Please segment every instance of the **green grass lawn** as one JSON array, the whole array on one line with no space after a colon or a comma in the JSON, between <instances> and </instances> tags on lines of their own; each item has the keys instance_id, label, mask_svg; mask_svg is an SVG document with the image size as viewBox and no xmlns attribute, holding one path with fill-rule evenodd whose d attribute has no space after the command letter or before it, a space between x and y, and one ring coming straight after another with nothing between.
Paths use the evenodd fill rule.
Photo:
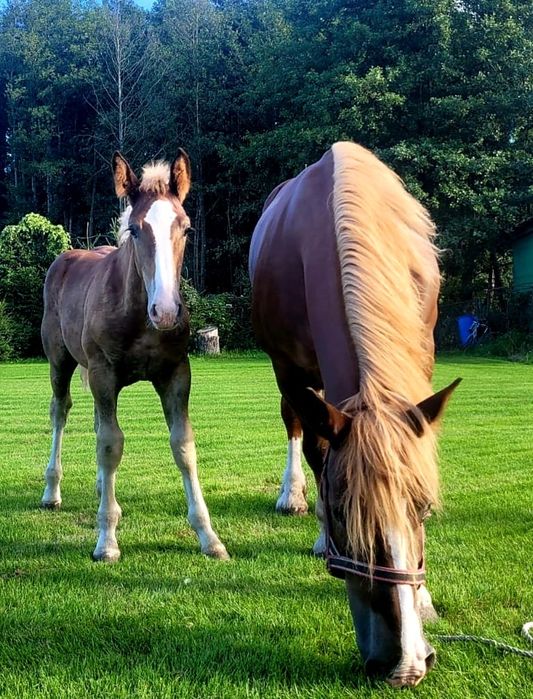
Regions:
<instances>
[{"instance_id":1,"label":"green grass lawn","mask_svg":"<svg viewBox=\"0 0 533 699\"><path fill-rule=\"evenodd\" d=\"M63 509L57 513L38 509L50 444L48 368L44 363L0 365L0 697L201 697L316 698L397 696L397 692L382 683L371 684L363 675L342 582L329 577L322 562L308 555L317 531L314 517L288 518L273 513L285 456L285 433L278 415L279 399L268 360L259 356L194 359L191 415L197 438L201 484L216 529L233 558L227 563L204 559L187 521L180 476L172 461L161 409L149 384L138 384L122 392L118 414L127 440L117 482L117 497L125 513L118 533L123 557L116 566L92 563L90 556L95 544L96 495L91 399L76 375L73 382L74 403L64 441ZM429 585L442 620L428 628L429 638L438 633L474 633L524 645L518 634L522 623L533 618L532 552L533 548L533 367L496 361L453 357L439 361L434 386L441 387L458 376L465 378L449 406L440 443L444 511L428 523L427 558ZM507 699L533 697L533 661L474 645L434 642L438 653L438 666L414 692L418 697Z\"/></svg>"}]
</instances>

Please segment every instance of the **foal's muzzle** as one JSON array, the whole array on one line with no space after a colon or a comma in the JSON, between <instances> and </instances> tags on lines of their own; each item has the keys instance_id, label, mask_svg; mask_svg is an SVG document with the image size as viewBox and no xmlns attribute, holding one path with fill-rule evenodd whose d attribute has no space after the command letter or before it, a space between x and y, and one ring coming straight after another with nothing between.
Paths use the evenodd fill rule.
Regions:
<instances>
[{"instance_id":1,"label":"foal's muzzle","mask_svg":"<svg viewBox=\"0 0 533 699\"><path fill-rule=\"evenodd\" d=\"M182 304L180 303L176 304L173 309L167 309L153 302L149 309L149 319L155 329L163 331L167 330L171 330L177 327L180 317L182 314Z\"/></svg>"}]
</instances>

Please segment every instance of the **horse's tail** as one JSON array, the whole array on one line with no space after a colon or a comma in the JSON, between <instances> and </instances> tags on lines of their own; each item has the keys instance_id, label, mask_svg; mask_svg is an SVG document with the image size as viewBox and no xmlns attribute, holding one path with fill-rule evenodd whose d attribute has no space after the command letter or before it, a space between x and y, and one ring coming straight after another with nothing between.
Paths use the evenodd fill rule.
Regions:
<instances>
[{"instance_id":1,"label":"horse's tail","mask_svg":"<svg viewBox=\"0 0 533 699\"><path fill-rule=\"evenodd\" d=\"M414 535L406 527L406 511L410 518L422 504L437 501L438 481L433 437L429 434L419 440L409 426L404 414L409 407L431 394L429 378L433 361L422 311L421 289L438 288L437 250L433 243L434 226L425 208L406 191L400 179L374 155L362 147L348 141L333 145L334 167L333 207L343 294L347 321L357 357L360 377L360 390L350 407L355 411L351 434L346 444L345 455L348 484L345 506L351 548L372 558L375 532L390 527L401 530L412 544Z\"/></svg>"}]
</instances>

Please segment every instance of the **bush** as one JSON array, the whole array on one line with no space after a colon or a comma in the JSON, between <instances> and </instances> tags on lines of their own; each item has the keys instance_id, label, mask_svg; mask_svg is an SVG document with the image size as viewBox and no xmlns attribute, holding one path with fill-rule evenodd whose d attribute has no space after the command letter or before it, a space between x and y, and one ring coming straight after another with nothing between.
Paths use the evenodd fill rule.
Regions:
<instances>
[{"instance_id":1,"label":"bush","mask_svg":"<svg viewBox=\"0 0 533 699\"><path fill-rule=\"evenodd\" d=\"M0 301L0 361L10 360L15 355L13 342L14 328L14 324L7 311L6 305L4 301Z\"/></svg>"},{"instance_id":2,"label":"bush","mask_svg":"<svg viewBox=\"0 0 533 699\"><path fill-rule=\"evenodd\" d=\"M41 354L40 326L43 309L42 293L44 281L48 268L57 255L70 247L70 237L62 226L53 224L41 215L30 213L23 217L19 224L6 226L0 233L0 297L5 303L5 310L16 322L12 321L12 349L17 356L35 356Z\"/></svg>"},{"instance_id":3,"label":"bush","mask_svg":"<svg viewBox=\"0 0 533 699\"><path fill-rule=\"evenodd\" d=\"M212 325L218 327L221 347L228 350L254 348L256 345L251 324L251 296L249 292L239 296L234 294L228 293L201 295L187 279L181 279L181 291L191 317L191 341L192 349L195 349L195 333L201 328Z\"/></svg>"}]
</instances>

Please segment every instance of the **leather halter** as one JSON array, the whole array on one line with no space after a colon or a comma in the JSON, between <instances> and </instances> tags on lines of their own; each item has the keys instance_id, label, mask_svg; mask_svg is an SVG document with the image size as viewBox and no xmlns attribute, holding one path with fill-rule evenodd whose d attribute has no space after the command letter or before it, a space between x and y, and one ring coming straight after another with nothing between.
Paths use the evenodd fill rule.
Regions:
<instances>
[{"instance_id":1,"label":"leather halter","mask_svg":"<svg viewBox=\"0 0 533 699\"><path fill-rule=\"evenodd\" d=\"M342 555L339 551L333 539L332 534L331 514L329 508L328 498L329 486L327 475L327 467L329 453L326 457L321 480L321 494L325 516L326 551L325 556L327 570L331 575L340 579L344 579L347 573L368 579L372 582L376 581L391 584L405 584L417 587L425 583L425 567L423 557L419 569L405 570L377 565L371 566L365 562Z\"/></svg>"}]
</instances>

